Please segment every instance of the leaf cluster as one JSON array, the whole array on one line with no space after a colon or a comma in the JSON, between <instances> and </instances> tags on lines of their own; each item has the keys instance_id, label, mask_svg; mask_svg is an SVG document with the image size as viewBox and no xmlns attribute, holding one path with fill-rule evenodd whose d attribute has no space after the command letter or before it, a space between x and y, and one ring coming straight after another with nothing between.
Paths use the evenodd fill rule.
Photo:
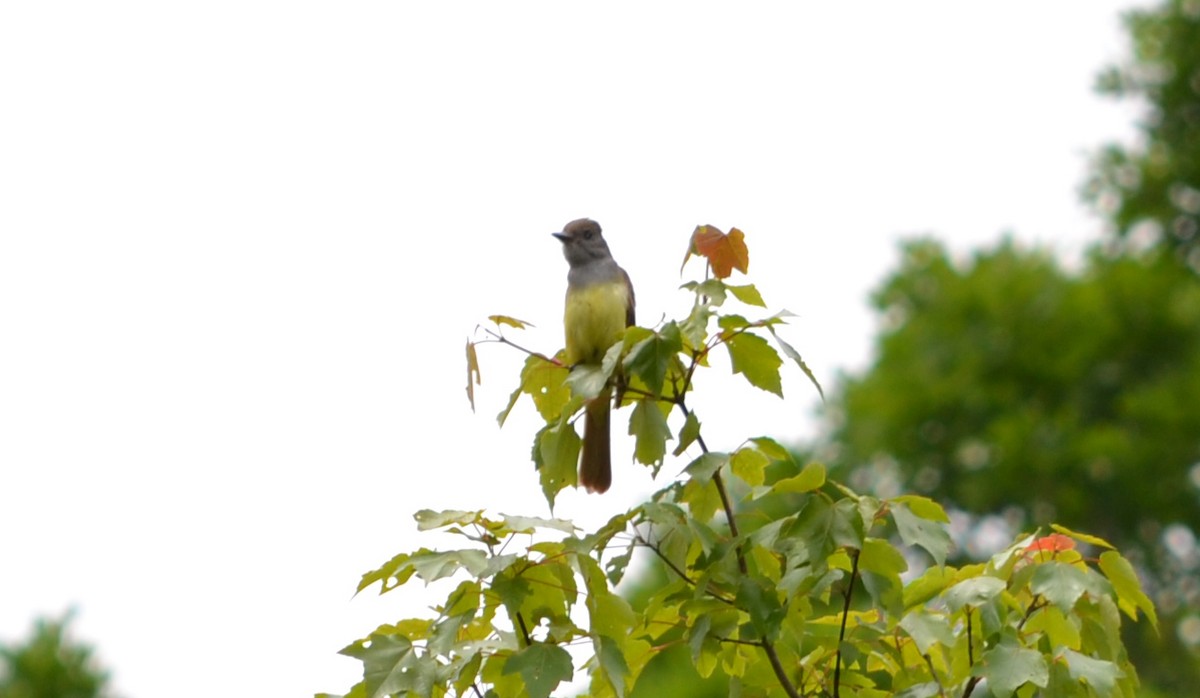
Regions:
<instances>
[{"instance_id":1,"label":"leaf cluster","mask_svg":"<svg viewBox=\"0 0 1200 698\"><path fill-rule=\"evenodd\" d=\"M571 421L581 404L614 383L628 406L636 459L657 470L667 457L667 440L675 440L674 457L692 453L679 478L591 533L560 519L487 515L480 511L419 512L418 527L461 536L464 547L402 553L364 575L357 589L391 593L415 579L451 588L432 618L410 618L383 625L341 651L363 663L363 678L347 696L527 696L545 698L583 672L590 696L628 696L651 658L683 646L700 676L725 673L734 696L969 696L985 687L994 695L1133 696L1138 682L1120 639L1121 615L1157 619L1128 562L1102 540L1061 528L1047 536L1027 535L985 563L956 567L945 564L950 547L946 513L936 501L913 495L879 498L830 481L821 463L799 463L781 443L757 436L725 450L709 449L700 420L687 401L697 371L708 369L710 352L724 346L734 371L755 387L780 395L781 352L804 368L797 353L774 336L783 314L752 320L723 310L728 297L761 307L753 285L731 286L720 274L683 285L696 299L687 317L652 328L631 328L599 365L567 371L559 361L531 352L502 420L526 394L546 423L535 438L533 454L547 501L573 482L579 441ZM636 554L658 561L670 579L636 609L615 591ZM1083 557L1076 544L1104 549L1097 559ZM724 255L742 239L704 247Z\"/></svg>"}]
</instances>

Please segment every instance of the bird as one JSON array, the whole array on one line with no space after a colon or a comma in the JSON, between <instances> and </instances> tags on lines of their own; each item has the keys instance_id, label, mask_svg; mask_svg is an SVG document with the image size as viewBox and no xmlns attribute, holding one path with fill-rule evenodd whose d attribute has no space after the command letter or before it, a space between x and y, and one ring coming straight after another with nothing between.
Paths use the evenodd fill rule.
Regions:
<instances>
[{"instance_id":1,"label":"bird","mask_svg":"<svg viewBox=\"0 0 1200 698\"><path fill-rule=\"evenodd\" d=\"M607 350L620 339L625 328L635 324L635 296L629 276L614 260L597 222L586 217L568 222L561 231L551 234L561 241L563 253L569 265L564 315L565 356L568 367L583 364L600 364ZM585 423L579 468L579 483L590 493L604 493L611 485L610 417L612 398L612 386L607 386L585 405Z\"/></svg>"}]
</instances>

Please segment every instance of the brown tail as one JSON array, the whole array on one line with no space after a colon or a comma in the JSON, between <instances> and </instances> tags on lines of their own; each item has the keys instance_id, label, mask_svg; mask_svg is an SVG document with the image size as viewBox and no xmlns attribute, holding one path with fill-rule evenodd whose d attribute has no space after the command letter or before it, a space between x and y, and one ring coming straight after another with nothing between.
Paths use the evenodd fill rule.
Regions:
<instances>
[{"instance_id":1,"label":"brown tail","mask_svg":"<svg viewBox=\"0 0 1200 698\"><path fill-rule=\"evenodd\" d=\"M587 404L585 408L585 426L579 475L580 484L584 486L588 492L603 493L609 489L612 481L610 443L610 416L612 396L610 389L605 389L601 394Z\"/></svg>"}]
</instances>

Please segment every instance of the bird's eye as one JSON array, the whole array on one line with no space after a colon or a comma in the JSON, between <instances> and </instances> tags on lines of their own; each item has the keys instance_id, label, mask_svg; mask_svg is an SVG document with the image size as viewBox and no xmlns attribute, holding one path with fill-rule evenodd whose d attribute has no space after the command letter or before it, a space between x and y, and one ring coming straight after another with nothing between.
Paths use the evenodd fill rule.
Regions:
<instances>
[{"instance_id":1,"label":"bird's eye","mask_svg":"<svg viewBox=\"0 0 1200 698\"><path fill-rule=\"evenodd\" d=\"M589 230L584 232L583 237L590 240L593 236L593 232Z\"/></svg>"}]
</instances>

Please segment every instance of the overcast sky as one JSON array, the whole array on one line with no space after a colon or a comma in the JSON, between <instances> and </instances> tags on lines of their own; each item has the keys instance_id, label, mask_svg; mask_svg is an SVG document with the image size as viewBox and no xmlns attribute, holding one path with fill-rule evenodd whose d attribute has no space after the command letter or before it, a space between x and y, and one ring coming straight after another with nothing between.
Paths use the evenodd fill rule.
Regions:
<instances>
[{"instance_id":1,"label":"overcast sky","mask_svg":"<svg viewBox=\"0 0 1200 698\"><path fill-rule=\"evenodd\" d=\"M349 642L434 600L421 592L350 599L361 572L420 544L409 515L428 506L547 516L527 454L536 422L526 404L502 432L493 419L514 385L520 357L500 346L483 347L479 413L464 398L463 342L489 313L506 313L537 324L519 340L549 353L559 347L566 264L551 233L578 216L596 217L637 290L639 322L650 325L686 309L678 266L696 223L746 231L752 274L770 305L797 313L785 333L828 387L838 371L865 366L875 323L865 297L897 260L897 239L934 233L961 254L1006 233L1071 257L1099 235L1102 224L1077 202L1089 151L1107 140L1132 138L1136 111L1093 95L1094 73L1126 52L1117 14L1132 3L1114 0L803 3L332 3L211 0L203 3L113 2L3 3L0 19L0 640L23 636L34 617L78 606L77 635L96 644L122 696L301 695L349 688L359 664L334 652ZM785 374L785 402L733 381L719 360L697 395L710 446L721 450L760 433L792 441L812 432L815 395L798 371ZM565 492L555 513L591 525L637 502L653 485L617 437L614 490L602 497Z\"/></svg>"}]
</instances>

